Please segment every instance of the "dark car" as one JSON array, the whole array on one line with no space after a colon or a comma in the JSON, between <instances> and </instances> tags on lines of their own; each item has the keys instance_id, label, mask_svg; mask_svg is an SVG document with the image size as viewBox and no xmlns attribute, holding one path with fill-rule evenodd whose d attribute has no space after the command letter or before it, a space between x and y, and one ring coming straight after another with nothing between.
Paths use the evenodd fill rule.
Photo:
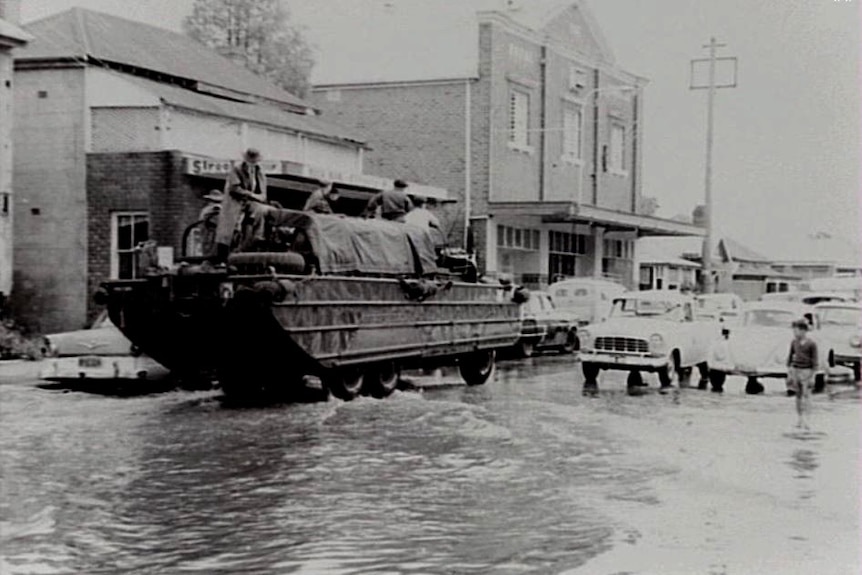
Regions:
<instances>
[{"instance_id":1,"label":"dark car","mask_svg":"<svg viewBox=\"0 0 862 575\"><path fill-rule=\"evenodd\" d=\"M531 357L535 351L552 349L565 353L572 353L578 348L577 331L578 324L577 319L573 314L557 309L549 293L541 291L531 291L528 301L521 305L521 313L522 325L521 336L515 346L516 353L521 357Z\"/></svg>"}]
</instances>

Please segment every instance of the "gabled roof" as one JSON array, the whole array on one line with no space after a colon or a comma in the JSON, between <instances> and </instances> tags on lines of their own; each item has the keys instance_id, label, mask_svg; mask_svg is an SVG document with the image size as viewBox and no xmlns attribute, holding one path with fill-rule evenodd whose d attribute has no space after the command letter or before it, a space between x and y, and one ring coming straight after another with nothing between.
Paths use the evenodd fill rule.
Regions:
<instances>
[{"instance_id":1,"label":"gabled roof","mask_svg":"<svg viewBox=\"0 0 862 575\"><path fill-rule=\"evenodd\" d=\"M480 17L493 14L540 33L546 25L565 10L575 6L585 22L584 26L610 60L610 54L607 45L584 0L513 0L512 5L506 0L327 0L327 11L322 11L311 2L293 5L292 15L294 20L306 26L310 41L318 48L317 63L312 72L312 84L318 86L465 79L478 77Z\"/></svg>"},{"instance_id":2,"label":"gabled roof","mask_svg":"<svg viewBox=\"0 0 862 575\"><path fill-rule=\"evenodd\" d=\"M341 140L362 144L363 138L355 132L324 120L317 116L292 113L279 108L261 103L245 103L203 94L176 86L117 72L118 77L133 83L155 95L164 103L179 108L278 127L297 132L312 134L325 138Z\"/></svg>"},{"instance_id":3,"label":"gabled roof","mask_svg":"<svg viewBox=\"0 0 862 575\"><path fill-rule=\"evenodd\" d=\"M17 26L5 20L0 19L0 46L4 46L8 45L15 46L19 46L24 44L32 39L32 36Z\"/></svg>"},{"instance_id":4,"label":"gabled roof","mask_svg":"<svg viewBox=\"0 0 862 575\"><path fill-rule=\"evenodd\" d=\"M35 37L34 41L15 55L17 61L72 59L96 63L109 63L207 84L232 91L297 107L310 108L309 104L185 35L137 22L81 8L71 9L30 23L25 28Z\"/></svg>"},{"instance_id":5,"label":"gabled roof","mask_svg":"<svg viewBox=\"0 0 862 575\"><path fill-rule=\"evenodd\" d=\"M771 263L767 257L756 252L729 238L722 238L719 242L718 250L721 254L722 249L727 260L739 262L762 263Z\"/></svg>"}]
</instances>

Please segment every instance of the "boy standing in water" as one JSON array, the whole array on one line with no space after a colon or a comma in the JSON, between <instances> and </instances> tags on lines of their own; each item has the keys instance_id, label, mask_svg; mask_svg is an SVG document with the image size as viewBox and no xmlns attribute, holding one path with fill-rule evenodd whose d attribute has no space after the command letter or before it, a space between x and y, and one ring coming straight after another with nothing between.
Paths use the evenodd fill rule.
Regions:
<instances>
[{"instance_id":1,"label":"boy standing in water","mask_svg":"<svg viewBox=\"0 0 862 575\"><path fill-rule=\"evenodd\" d=\"M808 337L808 322L801 319L793 322L794 339L791 344L787 362L788 368L788 395L795 395L798 418L797 427L809 429L805 416L806 405L816 370L818 369L818 351L816 342Z\"/></svg>"}]
</instances>

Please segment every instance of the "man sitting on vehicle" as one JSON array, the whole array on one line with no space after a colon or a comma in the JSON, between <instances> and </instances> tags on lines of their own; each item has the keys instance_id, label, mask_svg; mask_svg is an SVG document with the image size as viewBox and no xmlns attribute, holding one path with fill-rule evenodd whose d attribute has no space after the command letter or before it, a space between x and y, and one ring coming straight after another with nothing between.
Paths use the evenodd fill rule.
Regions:
<instances>
[{"instance_id":1,"label":"man sitting on vehicle","mask_svg":"<svg viewBox=\"0 0 862 575\"><path fill-rule=\"evenodd\" d=\"M399 179L394 182L394 188L389 190L383 190L372 198L368 203L362 216L371 218L375 217L379 208L382 219L404 223L406 215L413 209L413 204L405 191L407 187L407 183Z\"/></svg>"},{"instance_id":2,"label":"man sitting on vehicle","mask_svg":"<svg viewBox=\"0 0 862 575\"><path fill-rule=\"evenodd\" d=\"M265 215L274 209L267 205L267 179L260 166L261 154L257 149L250 148L245 152L243 162L232 169L225 183L225 191L216 236L216 242L218 246L219 259L224 260L235 243L234 237L239 228L240 235L237 247L242 252L252 247L255 242L265 241Z\"/></svg>"},{"instance_id":3,"label":"man sitting on vehicle","mask_svg":"<svg viewBox=\"0 0 862 575\"><path fill-rule=\"evenodd\" d=\"M319 188L312 193L306 202L302 211L326 214L331 214L336 213L336 206L339 198L339 194L338 190L334 188L331 182L321 179Z\"/></svg>"}]
</instances>

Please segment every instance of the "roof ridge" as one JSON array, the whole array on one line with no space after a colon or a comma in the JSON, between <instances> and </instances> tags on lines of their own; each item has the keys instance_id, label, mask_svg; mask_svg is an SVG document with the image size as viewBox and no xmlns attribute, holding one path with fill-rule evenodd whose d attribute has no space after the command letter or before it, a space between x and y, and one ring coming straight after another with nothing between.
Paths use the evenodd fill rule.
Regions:
<instances>
[{"instance_id":1,"label":"roof ridge","mask_svg":"<svg viewBox=\"0 0 862 575\"><path fill-rule=\"evenodd\" d=\"M92 52L87 28L87 24L85 21L85 9L78 6L71 8L74 12L75 19L77 26L77 31L80 36L80 44L83 48L85 58L88 58Z\"/></svg>"}]
</instances>

